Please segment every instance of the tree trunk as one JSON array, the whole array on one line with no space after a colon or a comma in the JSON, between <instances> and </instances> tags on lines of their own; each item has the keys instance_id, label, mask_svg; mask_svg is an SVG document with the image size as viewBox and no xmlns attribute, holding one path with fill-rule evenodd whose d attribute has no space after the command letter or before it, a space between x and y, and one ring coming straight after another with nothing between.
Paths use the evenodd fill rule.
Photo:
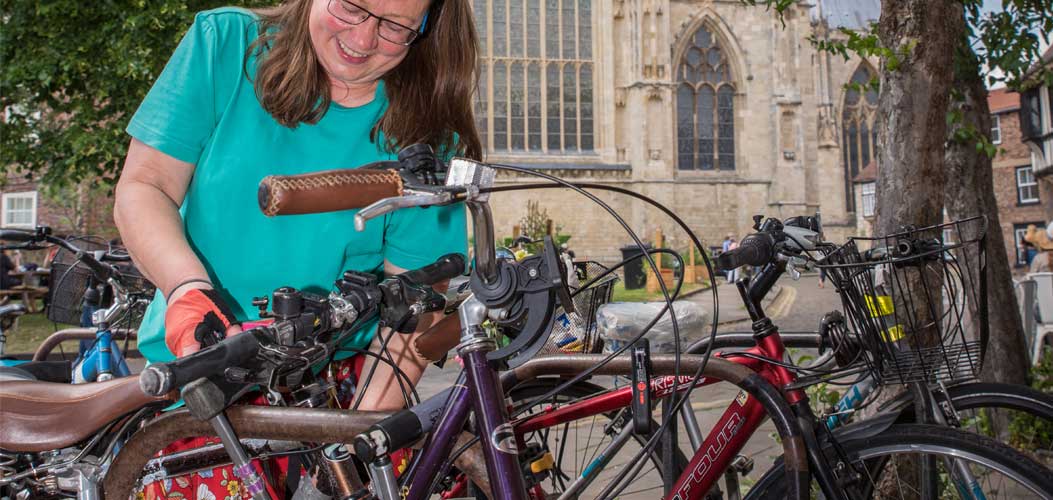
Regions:
<instances>
[{"instance_id":1,"label":"tree trunk","mask_svg":"<svg viewBox=\"0 0 1053 500\"><path fill-rule=\"evenodd\" d=\"M883 56L878 111L885 132L878 152L877 203L876 235L895 232L903 223L925 226L941 222L944 177L943 157L946 134L946 114L952 81L952 55L964 30L964 18L961 3L954 0L883 0L878 27L878 35L882 46L893 51L898 64L894 69L889 67L890 59Z\"/></svg>"},{"instance_id":2,"label":"tree trunk","mask_svg":"<svg viewBox=\"0 0 1053 500\"><path fill-rule=\"evenodd\" d=\"M953 53L965 31L964 14L961 3L955 0L882 0L878 31L879 44L892 54L883 54L878 111L884 134L877 152L878 164L875 235L886 235L897 232L902 225L928 226L942 223L944 174L943 157L947 130L946 116L953 77ZM922 269L900 268L907 273L893 294L897 323L908 327L905 338L913 349L930 346L939 341L936 329L930 326L913 327L917 325L935 325L925 304L907 304L912 296L904 290L942 290ZM912 477L920 461L912 459L890 466L896 469L895 477ZM932 492L934 477L926 474L917 476L916 491ZM897 497L895 487L883 482L878 485L880 496ZM917 407L918 418L926 419L928 402ZM891 396L895 391L887 391L880 400ZM915 374L898 373L906 378ZM938 296L929 298L940 304ZM925 467L932 466L931 461L925 461Z\"/></svg>"},{"instance_id":3,"label":"tree trunk","mask_svg":"<svg viewBox=\"0 0 1053 500\"><path fill-rule=\"evenodd\" d=\"M947 214L952 219L961 219L983 214L988 216L988 234L986 239L987 285L987 297L979 297L987 300L990 336L986 351L981 378L986 381L1026 384L1028 361L1026 344L1004 241L1001 236L999 216L993 186L992 160L985 154L977 152L975 139L955 139L955 131L962 127L970 127L988 136L991 127L986 88L979 72L979 62L963 37L960 61L956 66L954 88L963 94L961 99L951 105L961 113L962 121L952 126L949 132L945 157L947 180L945 190ZM968 271L974 281L977 277L977 258L971 257ZM970 310L975 311L975 304L970 304Z\"/></svg>"}]
</instances>

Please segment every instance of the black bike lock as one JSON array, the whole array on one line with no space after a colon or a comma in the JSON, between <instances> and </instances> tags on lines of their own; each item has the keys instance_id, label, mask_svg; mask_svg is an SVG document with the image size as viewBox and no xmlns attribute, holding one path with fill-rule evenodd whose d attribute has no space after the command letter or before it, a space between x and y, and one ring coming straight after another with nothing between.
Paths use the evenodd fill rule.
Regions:
<instances>
[{"instance_id":1,"label":"black bike lock","mask_svg":"<svg viewBox=\"0 0 1053 500\"><path fill-rule=\"evenodd\" d=\"M648 339L644 338L635 343L631 350L632 401L633 431L639 435L649 435L652 430L652 398L650 382L652 373Z\"/></svg>"}]
</instances>

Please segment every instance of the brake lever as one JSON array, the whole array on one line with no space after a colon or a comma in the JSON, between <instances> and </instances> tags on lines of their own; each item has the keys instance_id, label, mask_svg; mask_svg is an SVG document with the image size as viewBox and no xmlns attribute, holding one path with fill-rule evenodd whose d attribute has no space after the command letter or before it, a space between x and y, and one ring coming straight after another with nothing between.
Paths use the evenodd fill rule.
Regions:
<instances>
[{"instance_id":1,"label":"brake lever","mask_svg":"<svg viewBox=\"0 0 1053 500\"><path fill-rule=\"evenodd\" d=\"M411 194L395 197L391 197L379 200L357 212L354 219L355 230L361 232L365 230L365 224L369 220L403 208L442 205L449 203L453 200L453 194L448 192Z\"/></svg>"},{"instance_id":2,"label":"brake lever","mask_svg":"<svg viewBox=\"0 0 1053 500\"><path fill-rule=\"evenodd\" d=\"M415 331L420 317L424 313L444 310L446 306L446 296L435 291L431 286L417 284L400 276L393 276L380 284L380 289L384 298L383 302L389 305L381 310L381 320L383 325L401 333L411 333Z\"/></svg>"}]
</instances>

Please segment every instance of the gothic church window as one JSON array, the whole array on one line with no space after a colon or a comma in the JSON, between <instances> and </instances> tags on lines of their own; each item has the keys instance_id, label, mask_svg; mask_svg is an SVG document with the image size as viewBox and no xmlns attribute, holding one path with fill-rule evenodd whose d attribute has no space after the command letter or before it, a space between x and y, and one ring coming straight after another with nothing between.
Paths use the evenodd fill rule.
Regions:
<instances>
[{"instance_id":1,"label":"gothic church window","mask_svg":"<svg viewBox=\"0 0 1053 500\"><path fill-rule=\"evenodd\" d=\"M850 212L855 211L855 198L853 194L853 180L860 171L872 161L876 161L878 131L875 125L878 96L878 89L874 83L876 74L864 63L854 72L847 87L842 110L842 128L843 138L842 149L845 178L846 210Z\"/></svg>"},{"instance_id":2,"label":"gothic church window","mask_svg":"<svg viewBox=\"0 0 1053 500\"><path fill-rule=\"evenodd\" d=\"M715 36L703 25L696 31L678 62L676 74L678 85L676 100L677 139L678 145L677 165L680 170L735 170L735 138L734 117L736 88L732 79L730 66L724 50Z\"/></svg>"},{"instance_id":3,"label":"gothic church window","mask_svg":"<svg viewBox=\"0 0 1053 500\"><path fill-rule=\"evenodd\" d=\"M592 153L595 147L594 126L594 81L592 43L592 0L473 0L476 27L479 37L479 84L474 103L475 118L487 151L503 153Z\"/></svg>"}]
</instances>

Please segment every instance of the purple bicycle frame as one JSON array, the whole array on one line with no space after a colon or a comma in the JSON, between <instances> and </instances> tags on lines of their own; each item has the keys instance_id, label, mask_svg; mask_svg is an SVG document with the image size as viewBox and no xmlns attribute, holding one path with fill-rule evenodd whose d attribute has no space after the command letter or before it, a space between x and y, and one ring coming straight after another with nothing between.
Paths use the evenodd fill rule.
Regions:
<instances>
[{"instance_id":1,"label":"purple bicycle frame","mask_svg":"<svg viewBox=\"0 0 1053 500\"><path fill-rule=\"evenodd\" d=\"M506 500L526 500L526 490L518 459L516 437L512 427L508 422L508 414L503 391L496 371L486 358L486 354L497 346L494 341L486 336L478 325L485 316L485 308L473 298L461 305L462 331L462 342L458 349L466 374L466 385L455 387L448 398L449 404L423 449L421 458L411 478L407 499L422 499L430 497L433 481L443 463L448 460L456 440L464 428L470 409L476 417L476 430L485 458L487 473L491 480L492 498Z\"/></svg>"}]
</instances>

